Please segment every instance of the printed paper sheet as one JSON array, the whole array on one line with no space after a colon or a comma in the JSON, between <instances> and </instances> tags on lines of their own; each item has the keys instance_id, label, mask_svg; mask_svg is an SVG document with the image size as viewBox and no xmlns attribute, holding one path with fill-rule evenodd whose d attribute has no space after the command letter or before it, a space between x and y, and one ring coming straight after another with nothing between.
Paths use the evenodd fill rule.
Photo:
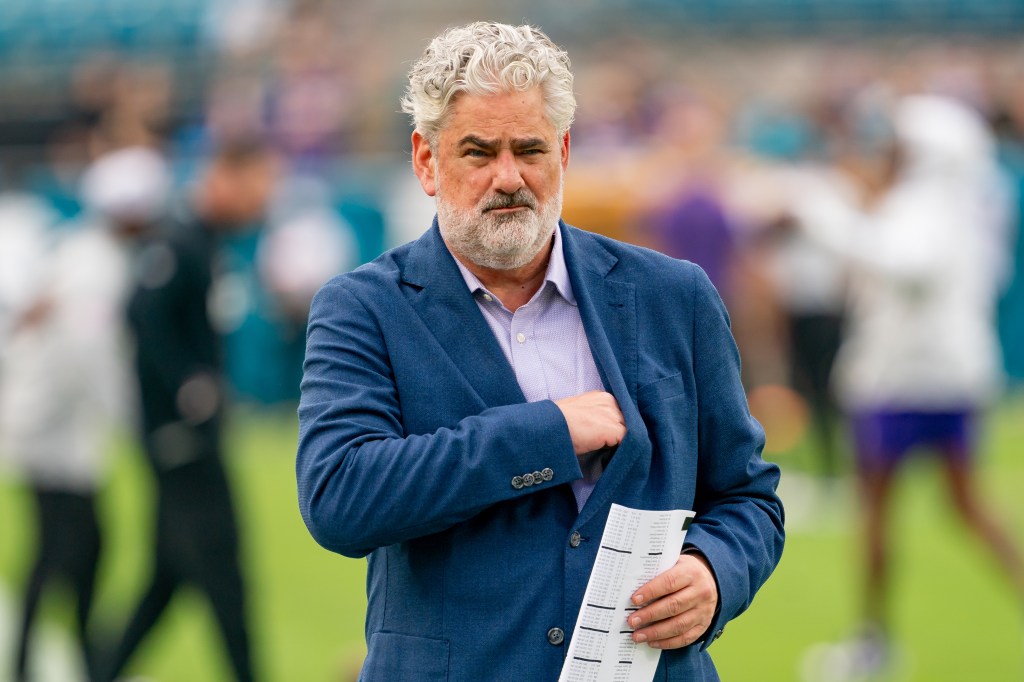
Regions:
<instances>
[{"instance_id":1,"label":"printed paper sheet","mask_svg":"<svg viewBox=\"0 0 1024 682\"><path fill-rule=\"evenodd\" d=\"M559 682L649 682L653 679L661 651L632 641L632 630L627 624L627 616L638 608L629 601L635 590L676 563L694 512L685 510L651 511L633 509L613 504L607 521Z\"/></svg>"}]
</instances>

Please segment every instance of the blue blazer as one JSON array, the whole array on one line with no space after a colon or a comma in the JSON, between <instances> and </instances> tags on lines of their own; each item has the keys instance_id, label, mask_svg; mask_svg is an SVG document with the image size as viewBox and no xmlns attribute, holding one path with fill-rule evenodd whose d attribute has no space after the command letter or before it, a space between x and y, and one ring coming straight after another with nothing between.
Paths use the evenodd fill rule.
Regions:
<instances>
[{"instance_id":1,"label":"blue blazer","mask_svg":"<svg viewBox=\"0 0 1024 682\"><path fill-rule=\"evenodd\" d=\"M720 607L708 635L699 643L663 654L655 680L718 680L707 649L727 622L745 610L779 560L783 545L783 510L775 493L780 470L762 459L763 432L748 410L726 310L708 278L697 266L561 224L566 263L593 355L607 390L615 395L629 430L580 513L568 483L582 476L563 416L553 401L526 403L513 372L476 305L435 224L424 236L326 284L312 302L302 387L297 472L300 511L312 535L323 547L350 557L368 556L365 682L557 680L611 503L646 509L694 509L697 514L685 541L707 556L719 585ZM512 486L513 478L549 468L552 476L531 486Z\"/></svg>"}]
</instances>

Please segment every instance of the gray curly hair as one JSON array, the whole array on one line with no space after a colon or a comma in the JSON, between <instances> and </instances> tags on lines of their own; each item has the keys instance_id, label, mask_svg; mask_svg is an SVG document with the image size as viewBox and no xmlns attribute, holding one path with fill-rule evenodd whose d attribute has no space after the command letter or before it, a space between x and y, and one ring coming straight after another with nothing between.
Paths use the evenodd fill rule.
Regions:
<instances>
[{"instance_id":1,"label":"gray curly hair","mask_svg":"<svg viewBox=\"0 0 1024 682\"><path fill-rule=\"evenodd\" d=\"M411 69L406 94L402 101L402 111L411 115L416 130L433 146L446 122L455 98L461 93L479 95L528 90L538 85L542 88L547 116L561 138L573 122L576 105L570 62L567 54L538 29L528 25L514 26L493 22L476 22L463 26L449 29L432 40L422 56Z\"/></svg>"}]
</instances>

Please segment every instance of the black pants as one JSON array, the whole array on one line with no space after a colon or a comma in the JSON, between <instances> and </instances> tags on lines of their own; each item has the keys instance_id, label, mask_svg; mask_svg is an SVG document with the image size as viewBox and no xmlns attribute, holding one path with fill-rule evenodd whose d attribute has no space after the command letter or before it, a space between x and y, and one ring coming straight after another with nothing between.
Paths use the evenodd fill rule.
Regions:
<instances>
[{"instance_id":1,"label":"black pants","mask_svg":"<svg viewBox=\"0 0 1024 682\"><path fill-rule=\"evenodd\" d=\"M245 603L242 577L239 566L237 526L225 472L218 457L204 457L167 471L157 471L158 494L157 529L153 576L101 678L107 680L116 678L137 648L158 620L178 589L188 583L197 587L205 594L211 605L237 679L241 682L249 682L253 679L249 639L245 621Z\"/></svg>"},{"instance_id":2,"label":"black pants","mask_svg":"<svg viewBox=\"0 0 1024 682\"><path fill-rule=\"evenodd\" d=\"M38 487L34 489L38 515L38 527L37 556L25 590L23 601L24 607L17 643L15 662L15 681L27 680L27 663L30 637L35 617L44 589L55 580L65 581L74 593L76 600L76 623L83 657L88 673L92 675L94 659L88 640L86 627L93 600L95 581L101 546L100 533L95 511L94 495L50 490Z\"/></svg>"},{"instance_id":3,"label":"black pants","mask_svg":"<svg viewBox=\"0 0 1024 682\"><path fill-rule=\"evenodd\" d=\"M791 315L789 322L790 355L793 386L808 403L818 443L816 448L822 475L833 476L838 473L838 455L835 442L838 412L830 386L832 368L842 337L842 316L826 314Z\"/></svg>"}]
</instances>

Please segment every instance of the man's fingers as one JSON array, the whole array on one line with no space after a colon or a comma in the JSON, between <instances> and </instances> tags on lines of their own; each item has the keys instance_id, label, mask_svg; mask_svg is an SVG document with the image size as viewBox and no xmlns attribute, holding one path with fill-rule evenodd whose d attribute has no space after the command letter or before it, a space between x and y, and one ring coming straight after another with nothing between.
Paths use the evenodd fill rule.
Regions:
<instances>
[{"instance_id":1,"label":"man's fingers","mask_svg":"<svg viewBox=\"0 0 1024 682\"><path fill-rule=\"evenodd\" d=\"M668 619L659 621L651 626L635 631L632 636L634 641L647 644L655 648L675 648L687 645L697 640L707 628L710 622L704 622L697 610L691 610Z\"/></svg>"},{"instance_id":2,"label":"man's fingers","mask_svg":"<svg viewBox=\"0 0 1024 682\"><path fill-rule=\"evenodd\" d=\"M697 641L706 630L707 625L699 625L688 630L684 633L670 638L648 642L648 646L658 649L673 649L687 646Z\"/></svg>"},{"instance_id":3,"label":"man's fingers","mask_svg":"<svg viewBox=\"0 0 1024 682\"><path fill-rule=\"evenodd\" d=\"M603 391L592 391L554 401L561 410L566 421L576 454L581 454L616 445L624 438L626 431L624 417L613 395Z\"/></svg>"},{"instance_id":4,"label":"man's fingers","mask_svg":"<svg viewBox=\"0 0 1024 682\"><path fill-rule=\"evenodd\" d=\"M702 585L702 592L709 592L716 589L714 579L709 567L700 556L689 554L681 554L673 566L636 590L631 598L632 604L640 606L658 599L666 595L676 592L696 583ZM711 596L709 593L701 596Z\"/></svg>"},{"instance_id":5,"label":"man's fingers","mask_svg":"<svg viewBox=\"0 0 1024 682\"><path fill-rule=\"evenodd\" d=\"M686 588L656 600L627 617L627 623L634 628L640 628L646 625L661 621L667 620L693 609L701 603L697 590Z\"/></svg>"},{"instance_id":6,"label":"man's fingers","mask_svg":"<svg viewBox=\"0 0 1024 682\"><path fill-rule=\"evenodd\" d=\"M639 606L645 604L682 589L692 582L692 576L689 570L688 562L681 561L686 555L680 557L679 561L669 569L642 586L630 597L633 604Z\"/></svg>"},{"instance_id":7,"label":"man's fingers","mask_svg":"<svg viewBox=\"0 0 1024 682\"><path fill-rule=\"evenodd\" d=\"M710 569L702 557L695 555L681 555L675 565L637 590L632 597L633 604L644 606L627 617L627 624L634 629L633 638L635 642L645 642L656 648L674 648L687 645L695 641L707 630L713 618L717 601L717 588Z\"/></svg>"}]
</instances>

